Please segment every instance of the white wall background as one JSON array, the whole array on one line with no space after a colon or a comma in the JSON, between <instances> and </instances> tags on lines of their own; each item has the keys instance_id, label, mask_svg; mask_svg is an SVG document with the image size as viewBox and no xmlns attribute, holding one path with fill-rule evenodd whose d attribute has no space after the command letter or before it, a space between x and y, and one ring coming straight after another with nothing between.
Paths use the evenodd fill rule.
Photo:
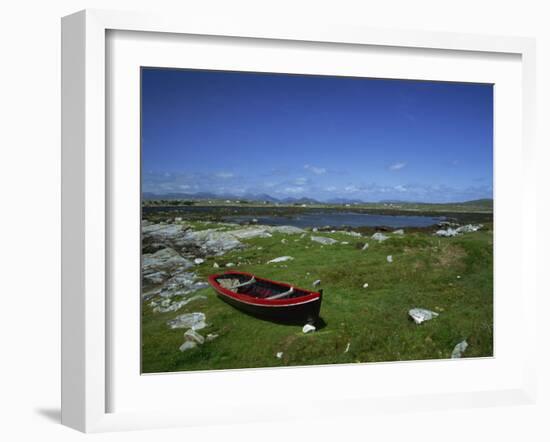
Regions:
<instances>
[{"instance_id":1,"label":"white wall background","mask_svg":"<svg viewBox=\"0 0 550 442\"><path fill-rule=\"evenodd\" d=\"M549 326L546 318L550 305L544 295L550 295L549 284L544 279L550 243L546 232L549 210L541 204L548 201L549 138L547 125L550 120L550 15L545 1L527 0L520 1L466 0L451 2L436 0L351 1L343 0L329 2L297 0L256 1L236 0L198 2L158 0L55 0L51 1L13 0L0 8L0 198L0 270L0 291L3 311L0 318L0 439L8 441L44 439L71 441L92 437L96 440L158 440L179 439L207 441L214 440L317 440L368 439L377 441L402 439L423 440L549 440L550 390ZM537 406L531 406L370 416L361 421L342 419L320 422L272 424L109 434L87 436L59 426L60 287L60 17L84 8L104 8L128 10L166 10L172 13L224 16L245 15L251 19L269 17L274 21L331 22L357 24L374 27L416 29L532 36L538 38L538 114L539 246L538 256L540 309L532 314L539 317L540 379L540 397Z\"/></svg>"}]
</instances>

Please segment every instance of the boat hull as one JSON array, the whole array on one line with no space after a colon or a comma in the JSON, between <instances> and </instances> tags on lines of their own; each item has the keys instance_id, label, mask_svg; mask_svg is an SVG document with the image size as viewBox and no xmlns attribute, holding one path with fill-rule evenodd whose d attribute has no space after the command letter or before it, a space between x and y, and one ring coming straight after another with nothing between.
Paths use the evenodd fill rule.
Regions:
<instances>
[{"instance_id":1,"label":"boat hull","mask_svg":"<svg viewBox=\"0 0 550 442\"><path fill-rule=\"evenodd\" d=\"M301 304L295 305L268 306L245 303L234 298L218 292L218 296L225 302L246 313L262 319L277 322L292 324L304 324L308 323L313 324L317 323L319 317L321 305L321 297Z\"/></svg>"},{"instance_id":2,"label":"boat hull","mask_svg":"<svg viewBox=\"0 0 550 442\"><path fill-rule=\"evenodd\" d=\"M209 282L216 291L220 299L239 310L258 318L275 322L290 324L315 324L319 321L319 317L322 300L322 291L318 292L308 292L307 296L298 297L286 300L277 300L259 299L249 296L245 296L224 288L217 283L217 278L223 275L213 275L209 278ZM285 288L291 286L287 284L257 278L259 281L273 283ZM253 275L242 273L238 274L252 277ZM237 272L234 272L230 274L237 274Z\"/></svg>"}]
</instances>

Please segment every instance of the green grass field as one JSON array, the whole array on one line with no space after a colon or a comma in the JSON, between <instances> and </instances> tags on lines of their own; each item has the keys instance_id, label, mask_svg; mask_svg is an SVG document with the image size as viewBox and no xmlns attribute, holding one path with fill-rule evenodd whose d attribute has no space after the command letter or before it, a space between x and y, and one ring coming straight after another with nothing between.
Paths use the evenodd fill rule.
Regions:
<instances>
[{"instance_id":1,"label":"green grass field","mask_svg":"<svg viewBox=\"0 0 550 442\"><path fill-rule=\"evenodd\" d=\"M310 240L310 236L275 234L270 238L257 238L243 241L248 247L216 258L210 258L196 269L202 278L222 270L213 268L214 261L222 267L229 262L237 264L234 268L274 280L284 281L303 288L311 288L314 280L321 279L324 293L321 315L324 325L314 333L304 334L300 326L275 324L246 315L220 300L210 287L196 293L208 299L193 301L174 313L154 313L147 302L142 303L142 371L146 373L191 370L201 370L414 360L449 358L455 345L465 338L469 345L463 357L493 356L493 247L492 224L488 223L482 230L452 238L437 238L430 232L406 232L404 236L394 236L381 243L366 237L359 238L339 233L317 233L341 241L337 244L324 246ZM169 329L165 322L186 312L204 312L208 326L200 334L217 333L217 339L182 353L178 350L184 339L182 329ZM425 308L441 314L436 318L418 325L408 318L408 310L415 307ZM268 260L288 254L295 260L276 264L265 264ZM360 250L366 241L370 244L367 250ZM387 263L387 255L393 255L393 263ZM282 358L275 357L277 352L283 352Z\"/></svg>"}]
</instances>

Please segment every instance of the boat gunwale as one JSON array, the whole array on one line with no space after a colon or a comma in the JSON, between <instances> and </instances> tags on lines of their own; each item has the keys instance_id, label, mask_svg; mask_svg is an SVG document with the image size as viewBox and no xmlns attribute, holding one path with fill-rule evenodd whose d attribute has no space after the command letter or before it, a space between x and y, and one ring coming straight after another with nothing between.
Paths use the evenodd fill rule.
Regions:
<instances>
[{"instance_id":1,"label":"boat gunwale","mask_svg":"<svg viewBox=\"0 0 550 442\"><path fill-rule=\"evenodd\" d=\"M208 276L208 281L210 284L219 294L224 295L237 301L252 305L267 307L291 307L319 300L321 296L320 292L315 292L305 289L293 286L287 283L275 281L265 278L258 277L248 272L232 271L216 274ZM250 277L254 277L257 281L262 281L273 284L290 288L291 287L301 291L308 292L308 295L285 299L270 300L251 296L244 294L240 294L229 289L224 288L217 282L217 278L224 276L230 276L231 274L238 275L242 275Z\"/></svg>"}]
</instances>

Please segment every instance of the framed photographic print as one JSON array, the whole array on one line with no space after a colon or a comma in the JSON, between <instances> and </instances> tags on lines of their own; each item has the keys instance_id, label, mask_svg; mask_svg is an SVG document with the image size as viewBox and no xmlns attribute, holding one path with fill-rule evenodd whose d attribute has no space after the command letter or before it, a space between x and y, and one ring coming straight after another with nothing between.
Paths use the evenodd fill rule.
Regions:
<instances>
[{"instance_id":1,"label":"framed photographic print","mask_svg":"<svg viewBox=\"0 0 550 442\"><path fill-rule=\"evenodd\" d=\"M526 264L534 235L521 229L523 217L535 215L528 201L534 184L522 172L531 159L534 82L533 42L529 39L355 29L275 28L239 23L225 25L136 14L85 11L63 19L63 423L84 431L188 425L341 414L364 414L376 409L395 410L530 402L535 388L531 355L534 326L526 317L535 300L527 265L517 274L517 256Z\"/></svg>"}]
</instances>

